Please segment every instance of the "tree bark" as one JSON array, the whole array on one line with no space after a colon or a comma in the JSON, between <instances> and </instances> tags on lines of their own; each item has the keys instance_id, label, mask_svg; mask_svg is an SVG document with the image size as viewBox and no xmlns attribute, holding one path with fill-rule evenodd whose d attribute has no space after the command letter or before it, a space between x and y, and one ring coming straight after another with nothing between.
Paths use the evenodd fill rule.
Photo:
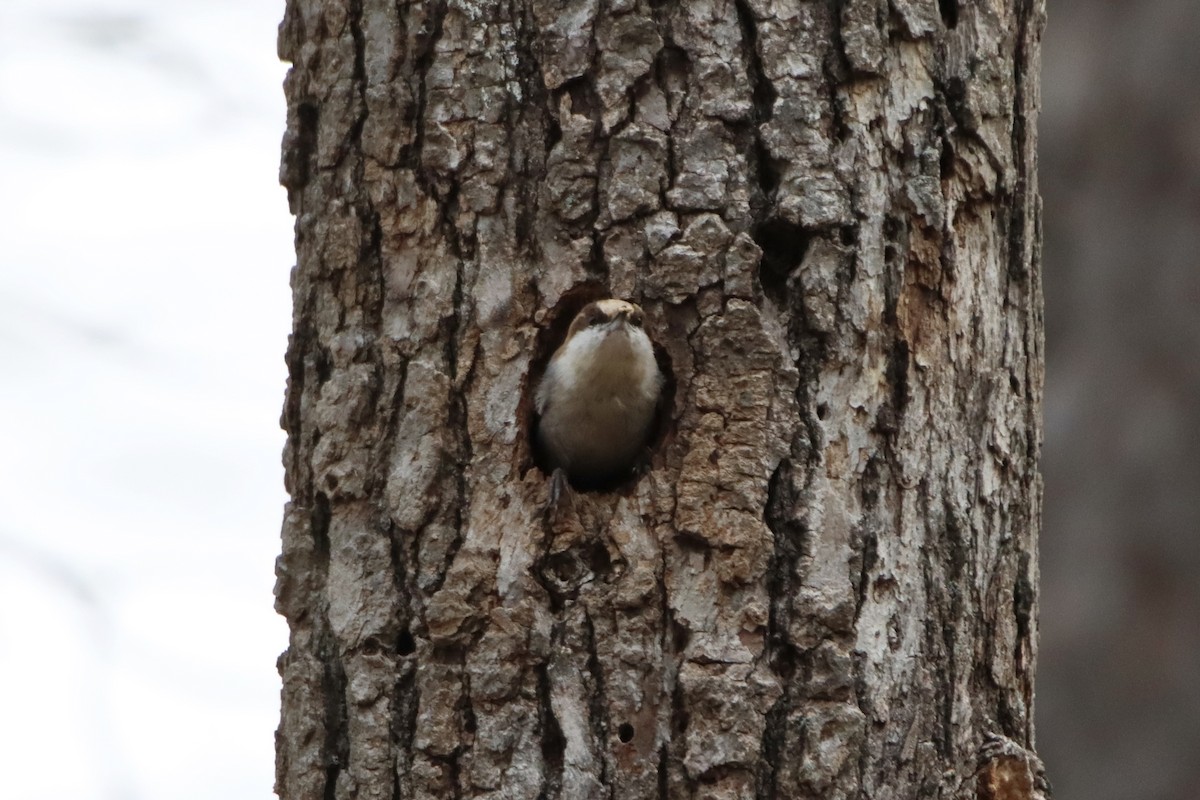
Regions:
<instances>
[{"instance_id":1,"label":"tree bark","mask_svg":"<svg viewBox=\"0 0 1200 800\"><path fill-rule=\"evenodd\" d=\"M343 798L787 798L1032 797L1041 788L1001 774L1006 763L1032 774L1042 342L1035 113L1043 0L819 0L444 0L424 3L289 0L280 36L289 109L281 172L296 219L295 311L285 412L287 505L276 594L292 636L279 665L284 684L276 785L283 800ZM531 398L539 374L575 309L607 293L641 302L670 381L648 472L613 493L574 493L554 513L543 512L549 486L530 449Z\"/></svg>"}]
</instances>

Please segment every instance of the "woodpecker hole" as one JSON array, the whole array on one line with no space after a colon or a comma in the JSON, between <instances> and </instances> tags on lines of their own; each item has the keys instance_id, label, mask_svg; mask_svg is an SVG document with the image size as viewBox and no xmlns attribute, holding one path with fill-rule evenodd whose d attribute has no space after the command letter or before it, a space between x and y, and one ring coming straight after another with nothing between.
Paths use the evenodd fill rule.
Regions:
<instances>
[{"instance_id":1,"label":"woodpecker hole","mask_svg":"<svg viewBox=\"0 0 1200 800\"><path fill-rule=\"evenodd\" d=\"M777 307L788 308L788 278L800 265L808 248L810 237L800 226L778 217L767 220L754 229L753 238L763 252L759 268L759 279L764 293Z\"/></svg>"},{"instance_id":2,"label":"woodpecker hole","mask_svg":"<svg viewBox=\"0 0 1200 800\"><path fill-rule=\"evenodd\" d=\"M399 635L396 647L397 653L401 656L408 656L414 653L416 649L415 641L412 635L408 630L404 630Z\"/></svg>"},{"instance_id":3,"label":"woodpecker hole","mask_svg":"<svg viewBox=\"0 0 1200 800\"><path fill-rule=\"evenodd\" d=\"M958 8L958 0L938 0L938 4L941 17L947 29L953 29L957 26L959 9Z\"/></svg>"},{"instance_id":4,"label":"woodpecker hole","mask_svg":"<svg viewBox=\"0 0 1200 800\"><path fill-rule=\"evenodd\" d=\"M635 731L632 725L628 723L622 723L618 728L618 738L623 743L629 743L633 739Z\"/></svg>"}]
</instances>

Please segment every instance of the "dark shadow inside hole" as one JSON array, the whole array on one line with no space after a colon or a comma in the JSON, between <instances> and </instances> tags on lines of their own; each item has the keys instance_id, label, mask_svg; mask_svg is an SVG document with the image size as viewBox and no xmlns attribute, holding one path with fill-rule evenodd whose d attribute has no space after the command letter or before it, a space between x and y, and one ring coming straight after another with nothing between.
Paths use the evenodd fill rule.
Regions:
<instances>
[{"instance_id":1,"label":"dark shadow inside hole","mask_svg":"<svg viewBox=\"0 0 1200 800\"><path fill-rule=\"evenodd\" d=\"M774 217L765 221L754 229L753 238L762 250L762 256L759 268L759 278L765 295L779 307L786 308L788 297L787 280L794 270L801 264L809 246L810 236L798 225L778 217Z\"/></svg>"},{"instance_id":2,"label":"dark shadow inside hole","mask_svg":"<svg viewBox=\"0 0 1200 800\"><path fill-rule=\"evenodd\" d=\"M628 723L622 723L618 728L618 738L623 743L628 743L633 739L634 733L634 729L632 725Z\"/></svg>"},{"instance_id":3,"label":"dark shadow inside hole","mask_svg":"<svg viewBox=\"0 0 1200 800\"><path fill-rule=\"evenodd\" d=\"M958 22L958 4L957 0L938 0L938 4L941 17L945 25L949 29L954 29Z\"/></svg>"},{"instance_id":4,"label":"dark shadow inside hole","mask_svg":"<svg viewBox=\"0 0 1200 800\"><path fill-rule=\"evenodd\" d=\"M399 635L396 648L397 652L400 656L408 656L415 652L416 648L416 644L413 636L408 630L404 630Z\"/></svg>"},{"instance_id":5,"label":"dark shadow inside hole","mask_svg":"<svg viewBox=\"0 0 1200 800\"><path fill-rule=\"evenodd\" d=\"M557 119L551 118L548 122L546 129L545 140L545 150L548 154L562 138L562 131L561 126Z\"/></svg>"}]
</instances>

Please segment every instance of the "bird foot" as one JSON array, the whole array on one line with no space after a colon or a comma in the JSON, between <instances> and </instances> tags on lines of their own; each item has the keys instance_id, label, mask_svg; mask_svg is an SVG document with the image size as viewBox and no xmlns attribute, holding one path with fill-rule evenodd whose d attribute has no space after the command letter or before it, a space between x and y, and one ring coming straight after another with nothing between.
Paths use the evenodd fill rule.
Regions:
<instances>
[{"instance_id":1,"label":"bird foot","mask_svg":"<svg viewBox=\"0 0 1200 800\"><path fill-rule=\"evenodd\" d=\"M571 490L566 472L561 468L556 468L551 475L549 489L549 495L544 511L549 514L555 511L563 497L569 494Z\"/></svg>"}]
</instances>

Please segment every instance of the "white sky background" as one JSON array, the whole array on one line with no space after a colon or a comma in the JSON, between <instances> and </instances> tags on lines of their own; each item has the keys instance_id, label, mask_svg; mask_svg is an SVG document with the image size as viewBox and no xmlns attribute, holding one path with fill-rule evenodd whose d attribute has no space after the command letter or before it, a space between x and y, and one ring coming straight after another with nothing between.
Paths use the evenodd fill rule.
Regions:
<instances>
[{"instance_id":1,"label":"white sky background","mask_svg":"<svg viewBox=\"0 0 1200 800\"><path fill-rule=\"evenodd\" d=\"M283 356L290 319L291 217L276 178L285 112L274 42L283 0L1 0L0 27L0 762L5 800L235 800L272 797L273 741L279 698L275 659L286 643L286 626L272 611L273 570L283 500L279 419L285 376Z\"/></svg>"}]
</instances>

